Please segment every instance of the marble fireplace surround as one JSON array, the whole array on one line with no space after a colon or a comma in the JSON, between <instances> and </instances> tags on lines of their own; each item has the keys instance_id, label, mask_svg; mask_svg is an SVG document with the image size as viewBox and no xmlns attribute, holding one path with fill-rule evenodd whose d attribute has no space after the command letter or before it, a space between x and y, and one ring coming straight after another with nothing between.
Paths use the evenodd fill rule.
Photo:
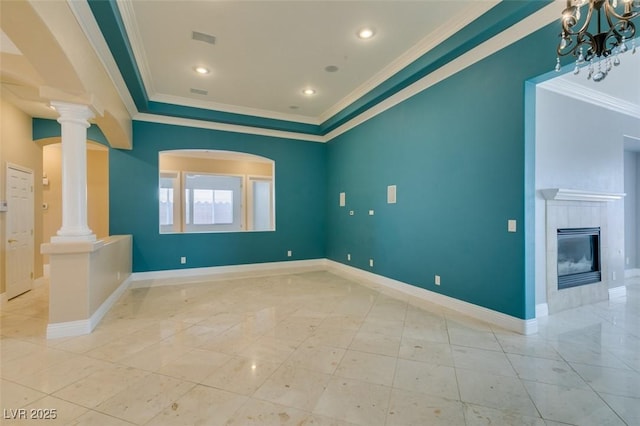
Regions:
<instances>
[{"instance_id":1,"label":"marble fireplace surround","mask_svg":"<svg viewBox=\"0 0 640 426\"><path fill-rule=\"evenodd\" d=\"M608 202L619 200L623 198L626 194L618 193L598 192L557 188L540 190L546 202L546 288L548 309L550 314L564 310L608 299L610 245L609 238L609 213ZM603 281L586 285L558 290L557 263L558 246L557 239L557 229L562 228L586 228L589 227L600 227L601 269Z\"/></svg>"}]
</instances>

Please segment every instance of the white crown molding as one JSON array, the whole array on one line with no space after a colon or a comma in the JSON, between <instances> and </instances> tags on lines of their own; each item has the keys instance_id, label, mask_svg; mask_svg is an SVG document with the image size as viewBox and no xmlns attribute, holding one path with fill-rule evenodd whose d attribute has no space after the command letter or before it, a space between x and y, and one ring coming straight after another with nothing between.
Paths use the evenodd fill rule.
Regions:
<instances>
[{"instance_id":1,"label":"white crown molding","mask_svg":"<svg viewBox=\"0 0 640 426\"><path fill-rule=\"evenodd\" d=\"M555 78L542 83L538 87L547 90L585 102L616 112L640 119L640 105L625 101L621 99L611 96L578 83L561 78Z\"/></svg>"},{"instance_id":2,"label":"white crown molding","mask_svg":"<svg viewBox=\"0 0 640 426\"><path fill-rule=\"evenodd\" d=\"M572 201L603 202L607 202L620 200L626 196L626 193L601 192L559 188L551 188L549 189L544 189L540 190L543 196L547 200Z\"/></svg>"},{"instance_id":3,"label":"white crown molding","mask_svg":"<svg viewBox=\"0 0 640 426\"><path fill-rule=\"evenodd\" d=\"M293 114L282 113L254 108L233 105L192 99L183 97L159 93L155 93L150 99L157 102L161 102L218 111L229 113L239 114L272 119L289 121L308 124L318 125L322 123L317 118Z\"/></svg>"},{"instance_id":4,"label":"white crown molding","mask_svg":"<svg viewBox=\"0 0 640 426\"><path fill-rule=\"evenodd\" d=\"M91 10L86 0L67 0L67 3L94 50L99 60L107 71L107 74L113 83L120 98L124 104L130 116L135 115L138 111L115 61Z\"/></svg>"},{"instance_id":5,"label":"white crown molding","mask_svg":"<svg viewBox=\"0 0 640 426\"><path fill-rule=\"evenodd\" d=\"M557 3L551 3L506 30L469 51L411 85L369 109L326 135L328 141L346 132L381 113L408 99L498 51L514 43L557 19L558 7Z\"/></svg>"},{"instance_id":6,"label":"white crown molding","mask_svg":"<svg viewBox=\"0 0 640 426\"><path fill-rule=\"evenodd\" d=\"M236 125L192 119L143 113L138 113L133 118L133 120L163 124L224 131L228 132L266 136L304 141L323 143L327 141L327 137L293 132L274 130L256 127Z\"/></svg>"},{"instance_id":7,"label":"white crown molding","mask_svg":"<svg viewBox=\"0 0 640 426\"><path fill-rule=\"evenodd\" d=\"M416 44L346 96L328 109L320 115L319 120L321 123L326 121L350 105L393 76L438 45L498 4L498 1L481 1L465 8L459 14L454 16Z\"/></svg>"},{"instance_id":8,"label":"white crown molding","mask_svg":"<svg viewBox=\"0 0 640 426\"><path fill-rule=\"evenodd\" d=\"M132 1L117 0L117 5L124 25L128 40L133 52L135 60L146 90L149 96L156 93L145 50L141 35L138 28Z\"/></svg>"}]
</instances>

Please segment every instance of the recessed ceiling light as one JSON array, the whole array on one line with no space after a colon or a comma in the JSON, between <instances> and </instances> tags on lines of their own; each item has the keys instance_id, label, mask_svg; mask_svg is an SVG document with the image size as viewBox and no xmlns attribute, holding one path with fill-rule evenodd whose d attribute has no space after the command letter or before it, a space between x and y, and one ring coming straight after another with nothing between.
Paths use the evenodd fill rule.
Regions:
<instances>
[{"instance_id":1,"label":"recessed ceiling light","mask_svg":"<svg viewBox=\"0 0 640 426\"><path fill-rule=\"evenodd\" d=\"M316 90L311 88L307 88L303 90L303 94L309 96L316 94Z\"/></svg>"},{"instance_id":2,"label":"recessed ceiling light","mask_svg":"<svg viewBox=\"0 0 640 426\"><path fill-rule=\"evenodd\" d=\"M375 32L373 28L366 27L361 29L357 32L357 36L361 39L368 39L372 38L375 34Z\"/></svg>"},{"instance_id":3,"label":"recessed ceiling light","mask_svg":"<svg viewBox=\"0 0 640 426\"><path fill-rule=\"evenodd\" d=\"M210 73L210 70L207 68L202 66L198 66L193 69L199 74L205 75Z\"/></svg>"}]
</instances>

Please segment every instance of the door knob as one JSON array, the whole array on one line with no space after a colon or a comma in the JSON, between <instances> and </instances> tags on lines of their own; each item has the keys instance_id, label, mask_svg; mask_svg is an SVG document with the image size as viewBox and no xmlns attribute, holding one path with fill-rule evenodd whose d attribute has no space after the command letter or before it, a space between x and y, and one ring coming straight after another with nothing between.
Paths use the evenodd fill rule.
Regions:
<instances>
[{"instance_id":1,"label":"door knob","mask_svg":"<svg viewBox=\"0 0 640 426\"><path fill-rule=\"evenodd\" d=\"M19 241L15 239L14 239L10 239L9 238L8 243L14 243Z\"/></svg>"}]
</instances>

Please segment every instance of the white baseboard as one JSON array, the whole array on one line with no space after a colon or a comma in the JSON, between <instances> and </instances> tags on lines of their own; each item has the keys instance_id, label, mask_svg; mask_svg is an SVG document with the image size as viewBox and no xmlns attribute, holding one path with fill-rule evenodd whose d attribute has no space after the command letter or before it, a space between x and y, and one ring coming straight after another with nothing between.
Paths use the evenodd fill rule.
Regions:
<instances>
[{"instance_id":1,"label":"white baseboard","mask_svg":"<svg viewBox=\"0 0 640 426\"><path fill-rule=\"evenodd\" d=\"M119 286L101 305L90 318L86 319L59 323L50 323L47 327L47 339L53 339L67 337L77 336L91 333L101 320L131 284L131 275L127 279L122 282Z\"/></svg>"},{"instance_id":2,"label":"white baseboard","mask_svg":"<svg viewBox=\"0 0 640 426\"><path fill-rule=\"evenodd\" d=\"M407 294L502 328L527 335L537 333L538 327L536 318L525 320L437 293L399 281L326 259L313 259L309 260L277 262L200 268L195 268L134 273L106 300L90 319L65 323L49 324L47 331L47 338L57 338L90 333L127 288L140 288L182 284L206 280L228 279L264 276L320 270L328 270L347 277L362 279L372 283ZM535 312L538 316L538 306Z\"/></svg>"},{"instance_id":3,"label":"white baseboard","mask_svg":"<svg viewBox=\"0 0 640 426\"><path fill-rule=\"evenodd\" d=\"M640 269L636 268L634 269L626 269L625 272L625 278L630 278L639 277L640 275Z\"/></svg>"},{"instance_id":4,"label":"white baseboard","mask_svg":"<svg viewBox=\"0 0 640 426\"><path fill-rule=\"evenodd\" d=\"M463 301L402 282L333 261L327 260L328 269L342 274L367 280L375 284L381 285L444 307L474 318L502 328L520 333L525 335L534 334L538 331L538 327L536 319L524 320L486 308Z\"/></svg>"},{"instance_id":5,"label":"white baseboard","mask_svg":"<svg viewBox=\"0 0 640 426\"><path fill-rule=\"evenodd\" d=\"M209 267L168 270L133 273L131 278L132 282L131 288L141 288L172 285L209 280L229 279L275 275L289 273L307 272L314 270L326 270L326 259L311 259L305 260L276 262Z\"/></svg>"},{"instance_id":6,"label":"white baseboard","mask_svg":"<svg viewBox=\"0 0 640 426\"><path fill-rule=\"evenodd\" d=\"M626 286L622 285L617 287L611 288L608 289L609 299L612 299L621 297L625 297L627 292L626 290Z\"/></svg>"},{"instance_id":7,"label":"white baseboard","mask_svg":"<svg viewBox=\"0 0 640 426\"><path fill-rule=\"evenodd\" d=\"M84 320L80 320L57 323L50 323L47 327L47 339L54 339L66 337L70 337L88 334L93 330L90 323L90 319L86 319Z\"/></svg>"},{"instance_id":8,"label":"white baseboard","mask_svg":"<svg viewBox=\"0 0 640 426\"><path fill-rule=\"evenodd\" d=\"M547 303L536 304L536 318L548 316L549 312L548 305Z\"/></svg>"}]
</instances>

